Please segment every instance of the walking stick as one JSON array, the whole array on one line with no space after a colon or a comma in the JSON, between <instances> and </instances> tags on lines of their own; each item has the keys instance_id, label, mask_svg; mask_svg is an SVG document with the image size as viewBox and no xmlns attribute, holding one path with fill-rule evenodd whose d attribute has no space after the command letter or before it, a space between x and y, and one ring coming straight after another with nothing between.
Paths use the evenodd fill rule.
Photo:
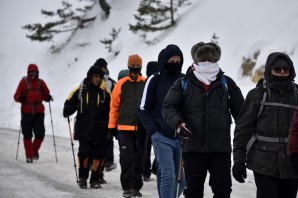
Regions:
<instances>
[{"instance_id":1,"label":"walking stick","mask_svg":"<svg viewBox=\"0 0 298 198\"><path fill-rule=\"evenodd\" d=\"M74 151L74 147L72 146L74 146L72 138L72 134L71 129L69 116L67 117L68 121L69 131L70 135L70 139L72 150L73 155L74 165L76 177L76 183L80 182L78 180L78 178L77 169L75 157Z\"/></svg>"},{"instance_id":2,"label":"walking stick","mask_svg":"<svg viewBox=\"0 0 298 198\"><path fill-rule=\"evenodd\" d=\"M21 127L22 127L20 123L20 126L18 138L17 148L16 155L16 161L18 157L18 153L20 141Z\"/></svg>"},{"instance_id":3,"label":"walking stick","mask_svg":"<svg viewBox=\"0 0 298 198\"><path fill-rule=\"evenodd\" d=\"M53 122L51 109L50 100L49 102L49 106L51 121L52 130L53 138L54 148L56 160L56 163L58 163L57 154L56 149L55 138L54 131Z\"/></svg>"},{"instance_id":4,"label":"walking stick","mask_svg":"<svg viewBox=\"0 0 298 198\"><path fill-rule=\"evenodd\" d=\"M181 180L181 175L183 163L182 152L184 146L185 140L183 137L180 144L180 153L181 151L180 156L180 161L179 166L178 177L177 192L176 197L178 198L179 196L179 191Z\"/></svg>"}]
</instances>

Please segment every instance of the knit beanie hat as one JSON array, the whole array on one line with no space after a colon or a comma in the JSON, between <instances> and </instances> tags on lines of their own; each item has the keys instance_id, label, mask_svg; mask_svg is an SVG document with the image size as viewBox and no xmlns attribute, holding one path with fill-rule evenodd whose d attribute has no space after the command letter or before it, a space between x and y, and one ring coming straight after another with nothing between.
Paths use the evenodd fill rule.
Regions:
<instances>
[{"instance_id":1,"label":"knit beanie hat","mask_svg":"<svg viewBox=\"0 0 298 198\"><path fill-rule=\"evenodd\" d=\"M94 74L98 74L102 79L104 75L104 74L101 68L97 66L91 66L87 73L87 77L89 77L93 75Z\"/></svg>"},{"instance_id":2,"label":"knit beanie hat","mask_svg":"<svg viewBox=\"0 0 298 198\"><path fill-rule=\"evenodd\" d=\"M94 66L100 66L98 67L107 66L107 63L105 59L101 58L99 58L99 60L98 58L94 64Z\"/></svg>"},{"instance_id":3,"label":"knit beanie hat","mask_svg":"<svg viewBox=\"0 0 298 198\"><path fill-rule=\"evenodd\" d=\"M129 70L128 69L124 69L120 71L118 75L118 80L119 80L127 76L128 76Z\"/></svg>"},{"instance_id":4,"label":"knit beanie hat","mask_svg":"<svg viewBox=\"0 0 298 198\"><path fill-rule=\"evenodd\" d=\"M146 73L147 77L148 77L153 74L157 72L158 72L158 62L156 61L151 61L149 62L148 63L146 69Z\"/></svg>"},{"instance_id":5,"label":"knit beanie hat","mask_svg":"<svg viewBox=\"0 0 298 198\"><path fill-rule=\"evenodd\" d=\"M192 59L196 62L207 62L205 61L212 62L218 62L220 58L221 54L221 50L219 46L216 44L211 42L209 43L208 43L201 42L194 45L191 50Z\"/></svg>"},{"instance_id":6,"label":"knit beanie hat","mask_svg":"<svg viewBox=\"0 0 298 198\"><path fill-rule=\"evenodd\" d=\"M130 55L128 59L128 67L132 65L139 65L137 66L142 67L142 60L140 56L136 54L132 54L134 55Z\"/></svg>"}]
</instances>

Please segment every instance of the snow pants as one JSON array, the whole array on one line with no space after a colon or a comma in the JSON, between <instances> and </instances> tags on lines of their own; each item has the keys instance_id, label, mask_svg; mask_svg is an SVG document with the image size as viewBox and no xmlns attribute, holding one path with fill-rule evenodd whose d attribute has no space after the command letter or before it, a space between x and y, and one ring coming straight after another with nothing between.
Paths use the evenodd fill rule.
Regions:
<instances>
[{"instance_id":1,"label":"snow pants","mask_svg":"<svg viewBox=\"0 0 298 198\"><path fill-rule=\"evenodd\" d=\"M231 153L213 153L193 152L183 153L183 156L186 181L187 187L185 191L185 198L203 198L204 190L204 185L208 170L210 174L209 183L215 198L230 198L232 184L231 173Z\"/></svg>"},{"instance_id":2,"label":"snow pants","mask_svg":"<svg viewBox=\"0 0 298 198\"><path fill-rule=\"evenodd\" d=\"M296 198L298 186L298 179L281 179L261 174L254 172L255 183L257 188L257 198Z\"/></svg>"}]
</instances>

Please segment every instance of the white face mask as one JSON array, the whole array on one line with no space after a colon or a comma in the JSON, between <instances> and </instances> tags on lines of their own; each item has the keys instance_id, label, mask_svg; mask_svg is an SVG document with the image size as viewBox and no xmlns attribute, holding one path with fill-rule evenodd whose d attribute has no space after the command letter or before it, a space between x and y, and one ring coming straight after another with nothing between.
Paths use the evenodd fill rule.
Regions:
<instances>
[{"instance_id":1,"label":"white face mask","mask_svg":"<svg viewBox=\"0 0 298 198\"><path fill-rule=\"evenodd\" d=\"M108 74L104 74L104 79L107 80L109 79L109 75Z\"/></svg>"}]
</instances>

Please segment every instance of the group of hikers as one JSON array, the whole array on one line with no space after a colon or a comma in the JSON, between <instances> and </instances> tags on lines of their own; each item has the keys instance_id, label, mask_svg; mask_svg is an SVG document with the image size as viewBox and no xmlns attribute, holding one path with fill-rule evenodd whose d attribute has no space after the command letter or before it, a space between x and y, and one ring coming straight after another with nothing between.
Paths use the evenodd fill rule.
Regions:
<instances>
[{"instance_id":1,"label":"group of hikers","mask_svg":"<svg viewBox=\"0 0 298 198\"><path fill-rule=\"evenodd\" d=\"M113 137L119 143L121 173L120 179L124 197L142 197L141 189L144 181L150 181L151 167L150 151L152 146L156 157L151 166L156 166L157 190L160 198L175 198L182 194L187 198L204 198L204 184L209 171L209 183L215 198L226 198L231 196L232 188L232 175L237 182L244 183L247 176L246 168L252 170L257 191L256 198L296 198L298 186L298 100L297 95L298 85L294 83L295 75L295 68L291 59L287 54L280 52L271 53L267 58L264 75L253 89L249 91L245 100L240 89L232 78L224 74L219 64L221 49L218 44L199 42L191 48L192 62L185 75L181 72L184 61L183 54L178 45L170 44L160 51L157 61L152 61L147 64L147 78L142 76L142 58L137 54L129 55L126 70L119 71L117 83L109 77L108 63L101 57L89 69L85 78L69 95L64 104L63 115L66 119L76 112L74 131L74 140L79 140L78 157L79 186L86 189L90 171L89 188L99 188L105 183L103 171L113 170L116 166L113 153L114 146ZM38 66L31 63L28 67L28 75L21 80L14 96L15 101L20 102L22 115L21 124L27 164L39 159L39 149L45 136L43 100L50 103L53 99L45 82L39 78ZM232 116L235 122L234 137L231 141Z\"/></svg>"}]
</instances>

